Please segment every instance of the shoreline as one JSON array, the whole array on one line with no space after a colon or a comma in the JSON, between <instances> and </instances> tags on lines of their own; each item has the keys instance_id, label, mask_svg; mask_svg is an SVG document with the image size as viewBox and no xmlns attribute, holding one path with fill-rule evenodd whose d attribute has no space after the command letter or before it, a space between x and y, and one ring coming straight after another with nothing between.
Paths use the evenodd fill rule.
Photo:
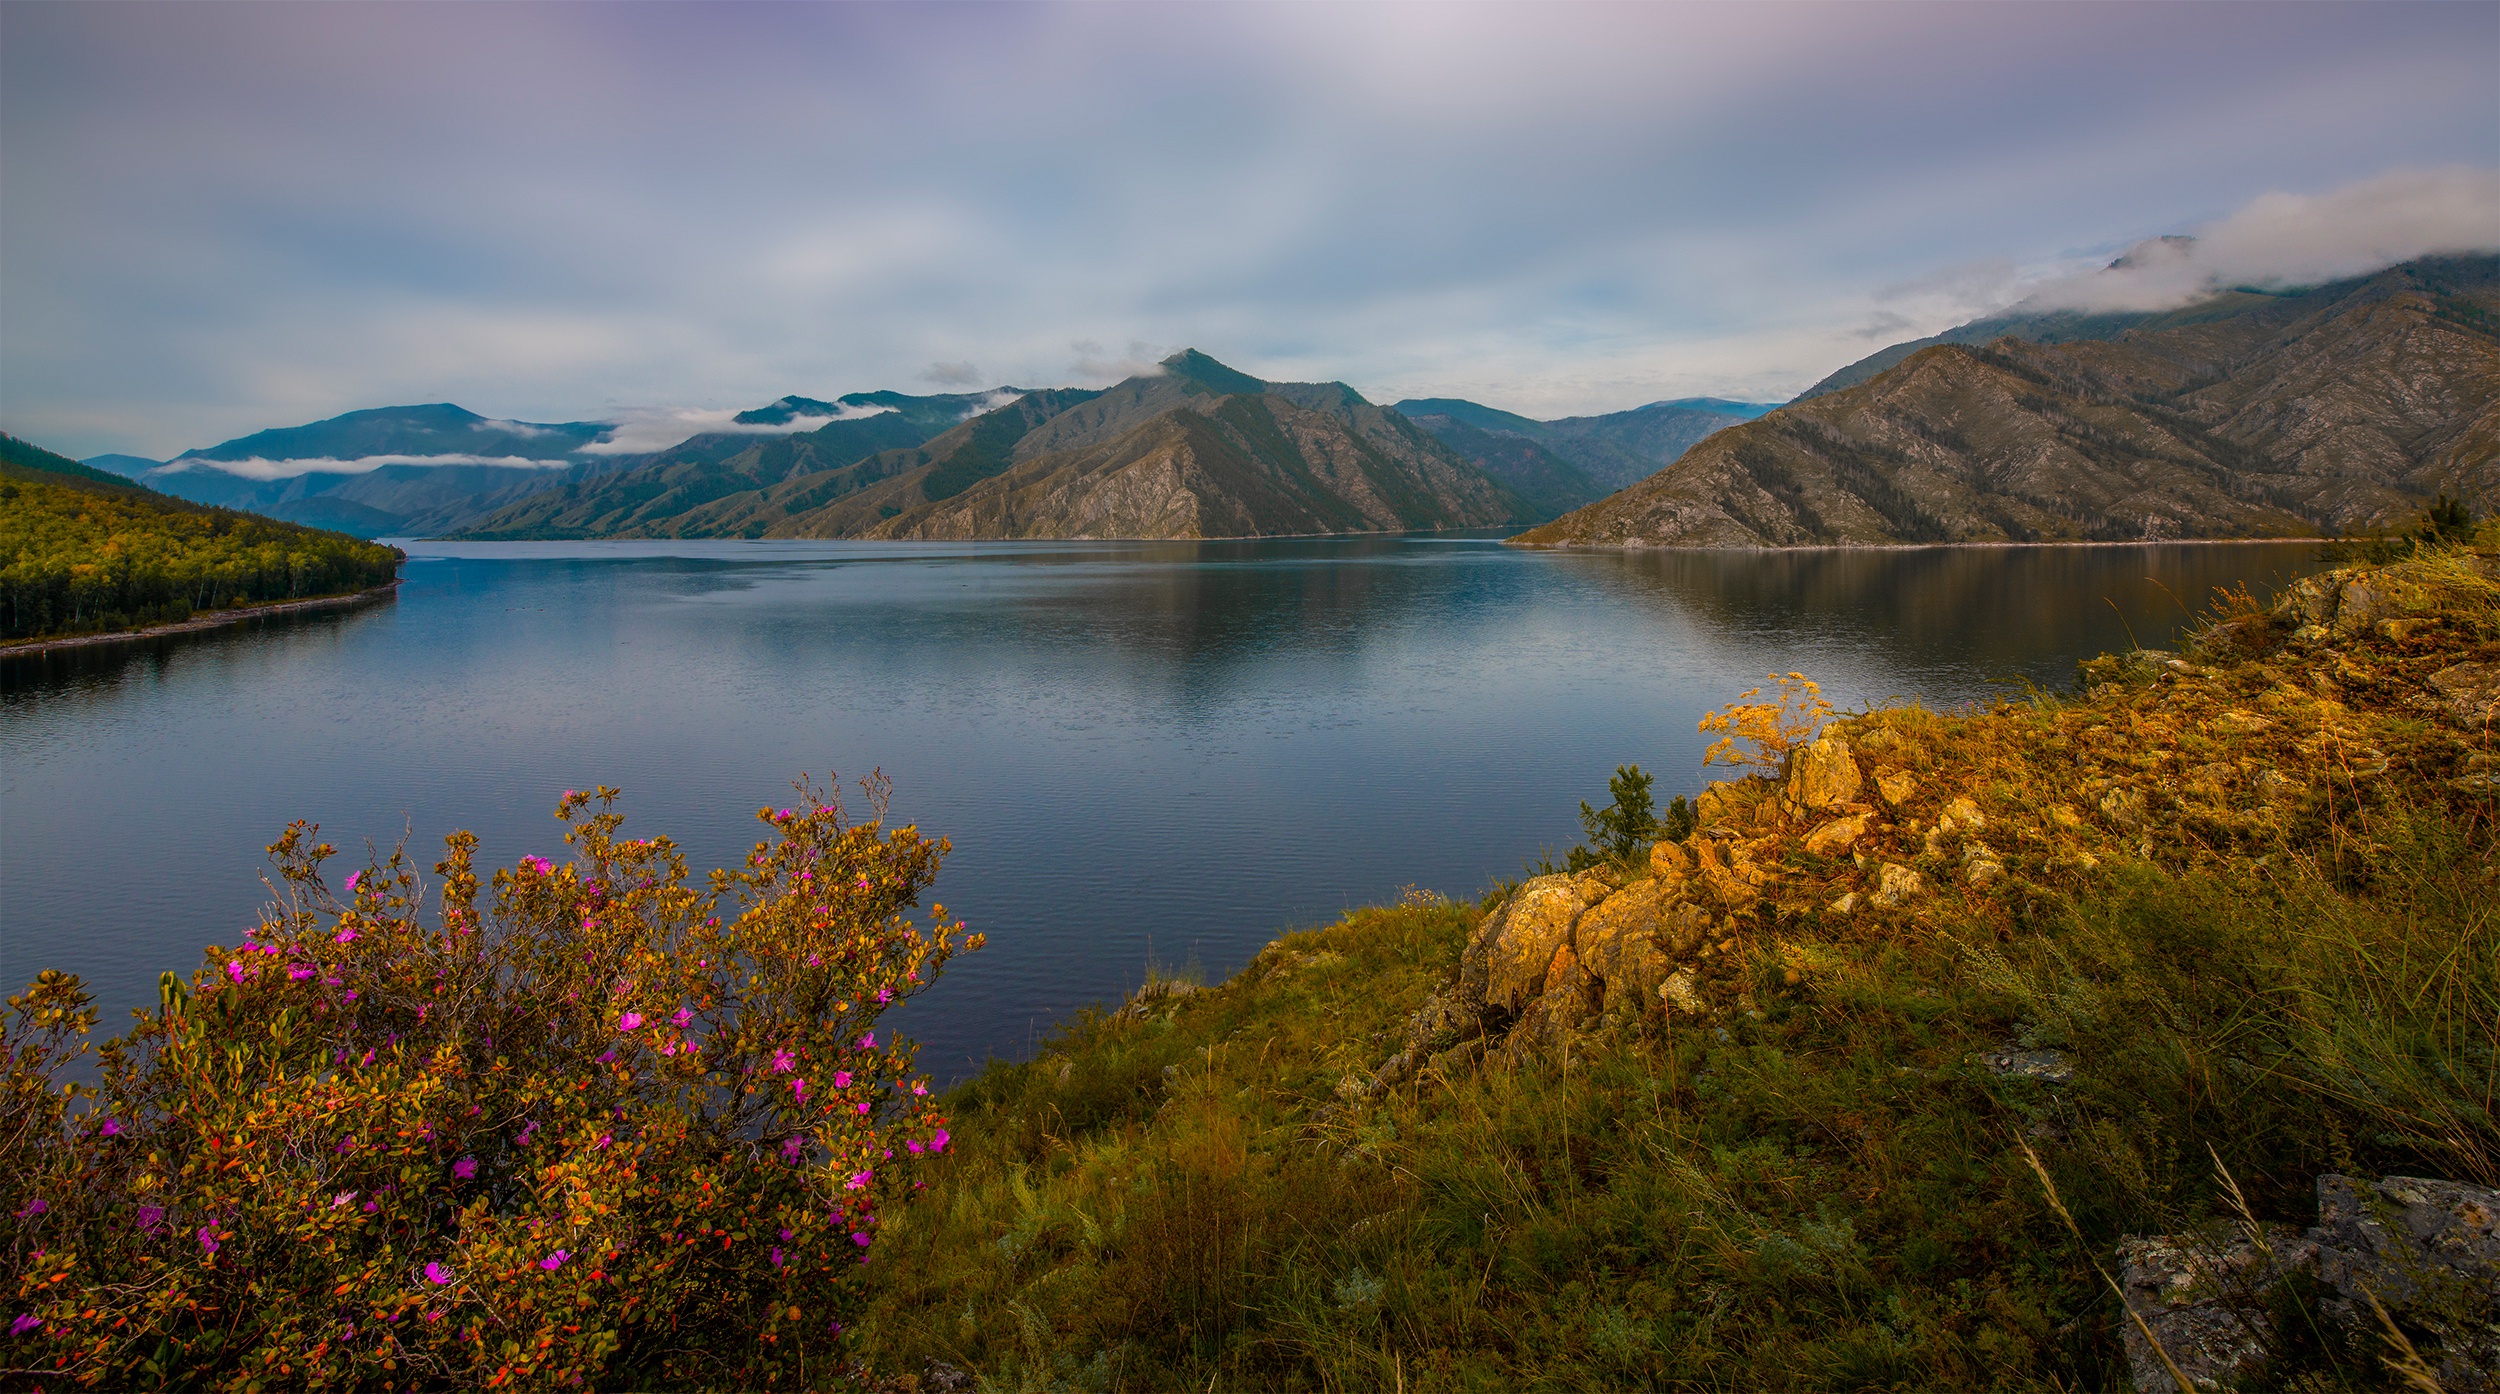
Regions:
<instances>
[{"instance_id":1,"label":"shoreline","mask_svg":"<svg viewBox=\"0 0 2500 1394\"><path fill-rule=\"evenodd\" d=\"M202 632L271 616L343 608L355 608L394 595L402 579L396 578L383 585L364 591L217 611L176 623L131 630L30 641L0 647L0 660L81 647L135 642L179 634Z\"/></svg>"},{"instance_id":2,"label":"shoreline","mask_svg":"<svg viewBox=\"0 0 2500 1394\"><path fill-rule=\"evenodd\" d=\"M1751 554L1980 549L2008 550L2045 549L2138 548L2156 546L2328 545L2353 539L2307 536L2264 538L2170 538L2117 541L2075 540L2033 542L1983 541L1920 543L1834 543L1779 546L1554 542L1524 543L1504 538L1500 545L1526 550L1561 552L1726 552Z\"/></svg>"}]
</instances>

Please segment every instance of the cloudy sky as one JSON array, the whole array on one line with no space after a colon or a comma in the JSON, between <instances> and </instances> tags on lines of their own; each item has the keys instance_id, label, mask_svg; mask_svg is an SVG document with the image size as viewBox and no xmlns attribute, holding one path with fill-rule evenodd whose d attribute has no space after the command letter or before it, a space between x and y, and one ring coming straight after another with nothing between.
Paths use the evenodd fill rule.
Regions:
<instances>
[{"instance_id":1,"label":"cloudy sky","mask_svg":"<svg viewBox=\"0 0 2500 1394\"><path fill-rule=\"evenodd\" d=\"M1328 6L0 4L0 426L64 451L153 455L366 406L448 400L497 417L558 420L730 410L798 394L1103 383L1184 345L1270 378L1342 378L1376 399L1455 394L1544 417L1706 394L1775 401L1870 350L2042 292L2088 304L2184 295L2205 279L2335 275L2434 247L2500 245L2500 4ZM2189 230L2215 249L2115 293L2073 277L2142 238Z\"/></svg>"}]
</instances>

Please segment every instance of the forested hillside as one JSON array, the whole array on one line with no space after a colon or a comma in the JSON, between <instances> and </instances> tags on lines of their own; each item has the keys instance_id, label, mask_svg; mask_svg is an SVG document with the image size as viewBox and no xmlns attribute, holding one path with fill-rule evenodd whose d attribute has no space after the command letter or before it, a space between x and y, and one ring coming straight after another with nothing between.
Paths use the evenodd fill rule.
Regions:
<instances>
[{"instance_id":1,"label":"forested hillside","mask_svg":"<svg viewBox=\"0 0 2500 1394\"><path fill-rule=\"evenodd\" d=\"M388 583L404 556L397 549L225 509L195 505L129 484L13 438L0 434L0 643L179 622L201 611L351 592Z\"/></svg>"}]
</instances>

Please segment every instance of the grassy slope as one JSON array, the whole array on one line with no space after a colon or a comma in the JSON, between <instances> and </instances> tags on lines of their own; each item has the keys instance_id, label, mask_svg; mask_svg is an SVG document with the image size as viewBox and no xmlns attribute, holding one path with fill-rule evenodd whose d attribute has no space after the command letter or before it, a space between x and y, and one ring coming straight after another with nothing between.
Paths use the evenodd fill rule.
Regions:
<instances>
[{"instance_id":1,"label":"grassy slope","mask_svg":"<svg viewBox=\"0 0 2500 1394\"><path fill-rule=\"evenodd\" d=\"M2500 584L2451 562L2397 576L2430 623L2337 635L2242 611L2210 632L2187 672L2104 659L2092 694L1945 716L1906 708L1856 717L1841 728L1873 767L1912 775L1918 792L1877 812L1862 848L1921 869L1935 890L1895 910L1823 908L1872 874L1800 851L1758 782L1727 787L1721 829L1780 872L1768 897L1730 913L1705 1012L1614 1020L1549 1056L1504 1051L1365 1102L1356 1087L1407 1035L1406 1015L1449 976L1480 908L1421 900L1283 938L1218 988L1146 994L1121 1014L1081 1018L1032 1063L994 1065L951 1100L964 1146L890 1229L863 1352L886 1372L948 1359L1003 1389L2126 1389L2118 1310L2090 1265L2121 1233L2177 1230L2221 1214L2216 1156L2264 1218L2307 1224L2314 1176L2325 1170L2495 1179L2494 1046L2500 1043L2500 896L2492 861L2494 739L2423 705L2426 676L2462 659L2500 660ZM2294 1321L2272 1378L2316 1388L2386 1387L2376 1352L2341 1347ZM2011 1044L2067 1050L2079 1073L2070 1085L1996 1076L1973 1057ZM2090 1241L2081 1243L2052 1216L2016 1140L2037 1146ZM1969 843L1982 840L2010 874L1978 889L1957 875ZM1954 795L1984 810L1985 829L1924 837Z\"/></svg>"}]
</instances>

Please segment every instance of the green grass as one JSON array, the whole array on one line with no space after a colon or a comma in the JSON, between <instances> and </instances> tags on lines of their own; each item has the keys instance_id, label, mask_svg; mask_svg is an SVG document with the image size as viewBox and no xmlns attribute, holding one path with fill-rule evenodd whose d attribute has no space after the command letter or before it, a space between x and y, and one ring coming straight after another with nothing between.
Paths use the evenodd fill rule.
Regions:
<instances>
[{"instance_id":1,"label":"green grass","mask_svg":"<svg viewBox=\"0 0 2500 1394\"><path fill-rule=\"evenodd\" d=\"M2414 580L2453 587L2442 638L2353 639L2330 659L2345 702L2317 705L2307 657L2270 640L2195 677L1950 716L1905 708L1851 720L1851 739L1917 776L1927 804L1968 790L2017 875L1985 892L1958 888L1886 918L1823 913L1851 864L1794 854L1779 900L1756 907L1717 986L1720 1015L1621 1019L1546 1059L1497 1053L1370 1099L1357 1087L1407 1039L1407 1017L1448 979L1483 908L1414 899L1280 939L1230 982L1187 992L1159 986L1122 1011L1072 1021L1032 1062L995 1064L948 1100L962 1144L890 1227L860 1351L877 1371L912 1373L941 1358L1001 1390L2128 1389L2117 1306L2097 1272L2119 1237L2229 1222L2233 1183L2263 1221L2311 1224L2319 1173L2422 1175L2494 1184L2500 1157L2500 879L2492 864L2494 800L2454 774L2489 765L2491 734L2450 736L2406 704L2424 672L2500 641L2488 580L2432 567ZM2394 1388L2383 1360L2292 1310L2258 1388ZM2104 833L2057 819L2123 779L2151 791L2155 825ZM2010 1045L2068 1052L2072 1082L1999 1077L1975 1057ZM2022 1146L2037 1150L2080 1227L2080 1240L2048 1205ZM2239 735L2212 713L2252 703L2280 718ZM2387 751L2387 773L2357 778L2345 749ZM1919 857L1909 809L1882 856Z\"/></svg>"}]
</instances>

